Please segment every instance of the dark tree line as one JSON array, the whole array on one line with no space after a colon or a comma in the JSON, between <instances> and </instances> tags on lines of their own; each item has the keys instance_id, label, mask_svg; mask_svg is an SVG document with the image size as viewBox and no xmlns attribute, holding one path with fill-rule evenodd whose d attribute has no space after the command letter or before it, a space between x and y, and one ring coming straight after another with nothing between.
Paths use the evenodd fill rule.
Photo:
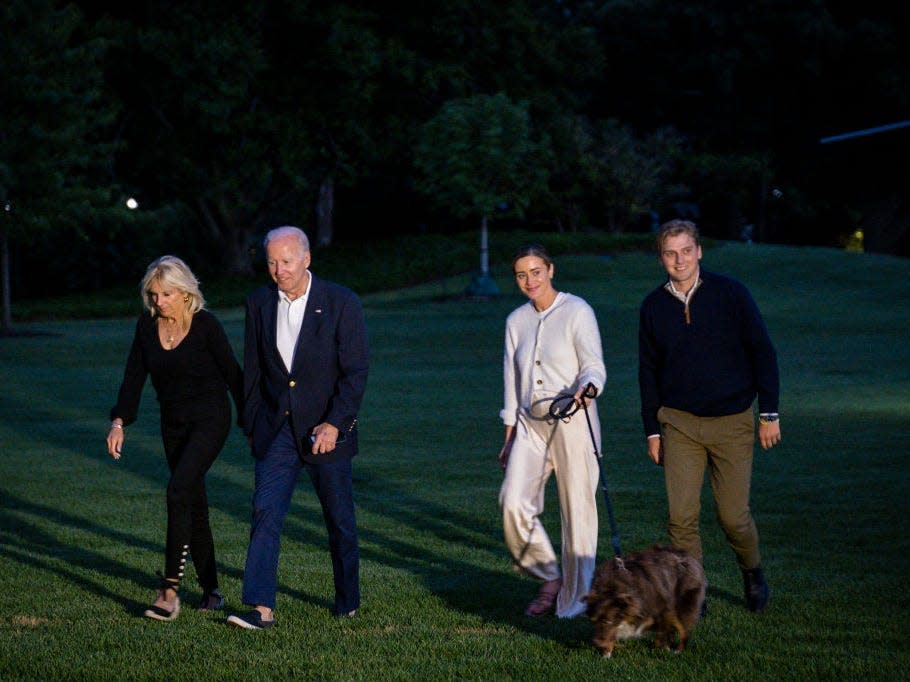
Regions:
<instances>
[{"instance_id":1,"label":"dark tree line","mask_svg":"<svg viewBox=\"0 0 910 682\"><path fill-rule=\"evenodd\" d=\"M907 149L906 129L820 146L824 137L910 119L910 13L903 4L873 0L853 4L818 0L758 0L749 3L657 0L457 0L423 1L193 0L76 1L8 0L1 9L5 35L0 43L0 195L6 212L0 234L17 296L130 282L151 257L165 251L193 254L220 271L246 272L261 231L280 222L302 225L319 246L377 235L474 229L484 221L550 230L641 230L670 215L696 215L706 234L737 239L745 232L768 242L831 244L861 226L883 251L907 249L906 171L884 168ZM55 273L52 281L33 274L36 263ZM138 200L138 210L125 209L126 196Z\"/></svg>"}]
</instances>

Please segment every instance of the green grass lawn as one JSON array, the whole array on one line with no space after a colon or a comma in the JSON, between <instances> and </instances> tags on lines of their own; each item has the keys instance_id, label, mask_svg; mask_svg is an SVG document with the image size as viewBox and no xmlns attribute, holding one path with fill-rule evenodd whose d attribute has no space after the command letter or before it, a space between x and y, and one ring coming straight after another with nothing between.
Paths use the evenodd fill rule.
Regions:
<instances>
[{"instance_id":1,"label":"green grass lawn","mask_svg":"<svg viewBox=\"0 0 910 682\"><path fill-rule=\"evenodd\" d=\"M116 463L106 455L104 438L133 329L133 318L30 322L27 328L42 335L0 338L0 576L0 680L234 679L469 680L905 680L910 668L910 638L907 627L910 581L910 346L910 260L824 249L726 244L705 250L704 267L735 275L750 287L765 315L782 363L782 445L756 457L752 504L762 538L764 565L774 593L769 611L756 617L743 608L741 576L715 522L710 494L705 496L702 517L709 588L709 617L694 630L690 650L680 656L652 649L647 640L626 643L607 661L591 647L587 620L530 619L521 614L537 586L511 571L498 516L502 333L506 314L521 302L508 276L497 278L504 295L489 301L459 299L468 277L364 296L373 360L361 421L362 453L355 462L355 488L361 533L363 605L356 619L339 621L330 617L331 573L322 518L306 480L299 486L284 532L276 629L256 633L228 628L222 615L200 615L191 608L200 595L191 567L184 594L185 612L172 624L143 619L163 563L165 468L158 433L157 403L148 387L139 422L128 430L123 458ZM625 552L665 539L663 474L647 460L637 409L637 305L662 276L653 255L624 252L558 257L556 286L587 298L599 316L609 377L602 402L605 466ZM238 609L248 529L253 470L243 437L236 428L207 479L216 544L229 609ZM239 356L242 349L242 309L217 308ZM601 503L600 559L611 557L606 513ZM551 481L546 523L558 541L555 489Z\"/></svg>"}]
</instances>

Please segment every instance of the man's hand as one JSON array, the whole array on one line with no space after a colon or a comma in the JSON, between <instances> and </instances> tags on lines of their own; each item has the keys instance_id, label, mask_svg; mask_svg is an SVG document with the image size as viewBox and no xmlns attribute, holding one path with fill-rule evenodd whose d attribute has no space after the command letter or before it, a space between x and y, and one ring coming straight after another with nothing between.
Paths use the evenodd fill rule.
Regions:
<instances>
[{"instance_id":1,"label":"man's hand","mask_svg":"<svg viewBox=\"0 0 910 682\"><path fill-rule=\"evenodd\" d=\"M659 465L663 465L663 455L662 438L659 436L653 436L648 438L647 442L648 446L648 455L655 464Z\"/></svg>"},{"instance_id":2,"label":"man's hand","mask_svg":"<svg viewBox=\"0 0 910 682\"><path fill-rule=\"evenodd\" d=\"M335 449L338 438L339 432L338 428L326 422L316 426L311 435L312 444L311 451L313 455L329 453Z\"/></svg>"},{"instance_id":3,"label":"man's hand","mask_svg":"<svg viewBox=\"0 0 910 682\"><path fill-rule=\"evenodd\" d=\"M776 420L772 422L759 422L758 438L762 448L766 450L770 449L781 441L780 421Z\"/></svg>"}]
</instances>

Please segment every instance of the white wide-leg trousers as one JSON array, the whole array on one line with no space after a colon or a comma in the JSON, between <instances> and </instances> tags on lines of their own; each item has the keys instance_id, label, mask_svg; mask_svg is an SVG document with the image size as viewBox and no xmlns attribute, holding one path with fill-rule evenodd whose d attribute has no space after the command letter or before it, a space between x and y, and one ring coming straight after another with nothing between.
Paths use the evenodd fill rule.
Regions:
<instances>
[{"instance_id":1,"label":"white wide-leg trousers","mask_svg":"<svg viewBox=\"0 0 910 682\"><path fill-rule=\"evenodd\" d=\"M505 542L517 568L528 575L546 581L562 577L562 586L557 598L556 615L568 619L584 613L587 607L582 598L589 592L595 566L598 531L596 496L599 471L584 413L579 410L569 422L537 419L522 412L518 417L515 436L499 497L502 512ZM550 540L539 518L543 511L545 486L551 474L556 476L561 522L561 571ZM596 439L600 442L600 432L595 405L589 405L589 410Z\"/></svg>"}]
</instances>

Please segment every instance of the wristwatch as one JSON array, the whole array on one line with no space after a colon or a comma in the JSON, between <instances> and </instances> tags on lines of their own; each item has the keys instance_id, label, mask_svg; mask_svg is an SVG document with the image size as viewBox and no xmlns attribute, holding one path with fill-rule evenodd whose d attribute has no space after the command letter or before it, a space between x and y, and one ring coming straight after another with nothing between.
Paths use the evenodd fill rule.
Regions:
<instances>
[{"instance_id":1,"label":"wristwatch","mask_svg":"<svg viewBox=\"0 0 910 682\"><path fill-rule=\"evenodd\" d=\"M759 420L760 424L769 424L778 421L779 417L778 413L772 413L770 414L760 415Z\"/></svg>"}]
</instances>

